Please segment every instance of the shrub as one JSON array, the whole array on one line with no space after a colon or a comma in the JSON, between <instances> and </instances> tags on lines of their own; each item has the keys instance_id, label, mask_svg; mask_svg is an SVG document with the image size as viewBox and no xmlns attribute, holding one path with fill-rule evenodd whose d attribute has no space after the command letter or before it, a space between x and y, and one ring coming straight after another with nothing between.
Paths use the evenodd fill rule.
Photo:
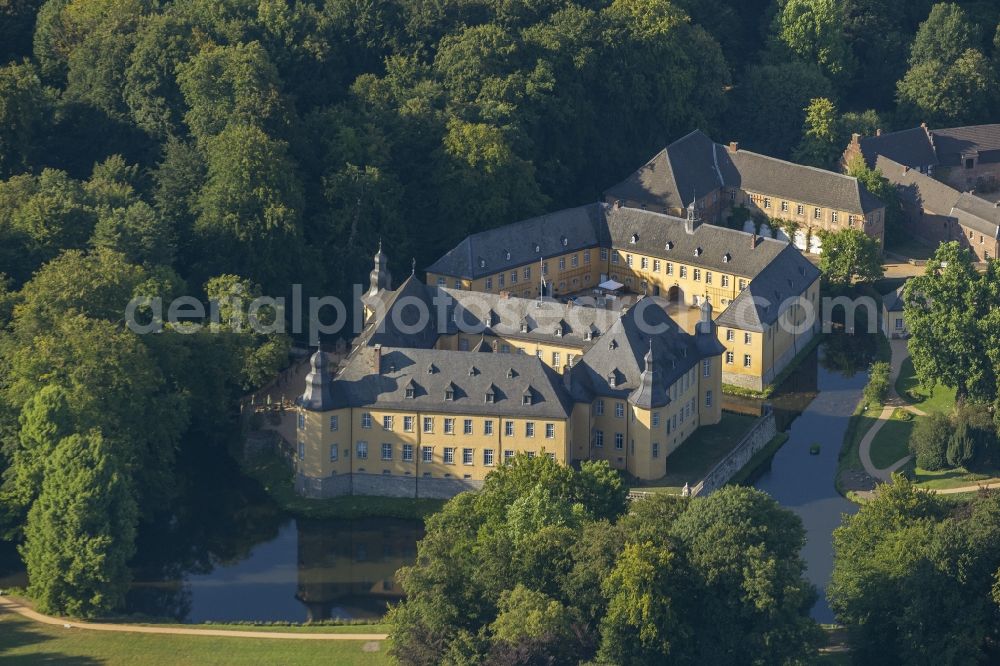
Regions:
<instances>
[{"instance_id":1,"label":"shrub","mask_svg":"<svg viewBox=\"0 0 1000 666\"><path fill-rule=\"evenodd\" d=\"M918 467L928 470L939 470L948 467L947 453L952 429L950 420L946 415L934 413L925 418L918 419L912 431L909 441L909 450L915 456Z\"/></svg>"},{"instance_id":2,"label":"shrub","mask_svg":"<svg viewBox=\"0 0 1000 666\"><path fill-rule=\"evenodd\" d=\"M889 388L889 381L890 367L888 362L879 361L872 364L869 373L869 381L864 390L864 398L870 404L883 404L888 394Z\"/></svg>"}]
</instances>

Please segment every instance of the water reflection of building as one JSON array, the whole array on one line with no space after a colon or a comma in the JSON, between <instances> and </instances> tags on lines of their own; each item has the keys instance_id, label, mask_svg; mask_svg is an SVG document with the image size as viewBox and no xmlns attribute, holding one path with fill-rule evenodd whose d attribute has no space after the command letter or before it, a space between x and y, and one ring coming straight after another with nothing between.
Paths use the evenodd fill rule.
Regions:
<instances>
[{"instance_id":1,"label":"water reflection of building","mask_svg":"<svg viewBox=\"0 0 1000 666\"><path fill-rule=\"evenodd\" d=\"M308 619L312 621L339 617L348 618L380 617L385 611L387 603L401 599L403 594L394 574L400 567L411 564L415 559L415 543L424 535L421 522L400 520L354 521L313 521L299 519L298 524L298 586L296 596L308 609Z\"/></svg>"}]
</instances>

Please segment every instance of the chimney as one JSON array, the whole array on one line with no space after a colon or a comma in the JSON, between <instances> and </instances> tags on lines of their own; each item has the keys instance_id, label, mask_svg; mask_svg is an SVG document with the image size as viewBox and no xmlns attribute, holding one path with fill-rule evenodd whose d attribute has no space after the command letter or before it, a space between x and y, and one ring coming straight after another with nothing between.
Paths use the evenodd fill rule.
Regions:
<instances>
[{"instance_id":1,"label":"chimney","mask_svg":"<svg viewBox=\"0 0 1000 666\"><path fill-rule=\"evenodd\" d=\"M876 136L881 136L882 134L882 130L881 128L877 128L876 131Z\"/></svg>"},{"instance_id":2,"label":"chimney","mask_svg":"<svg viewBox=\"0 0 1000 666\"><path fill-rule=\"evenodd\" d=\"M616 210L620 209L622 205L621 199L617 199L614 201L613 208Z\"/></svg>"},{"instance_id":3,"label":"chimney","mask_svg":"<svg viewBox=\"0 0 1000 666\"><path fill-rule=\"evenodd\" d=\"M755 249L757 245L758 241L758 237L756 232L754 232L752 236L751 243L751 249Z\"/></svg>"},{"instance_id":4,"label":"chimney","mask_svg":"<svg viewBox=\"0 0 1000 666\"><path fill-rule=\"evenodd\" d=\"M905 165L903 167L903 173L904 175L908 173L909 169L909 167Z\"/></svg>"},{"instance_id":5,"label":"chimney","mask_svg":"<svg viewBox=\"0 0 1000 666\"><path fill-rule=\"evenodd\" d=\"M858 133L852 133L852 137L851 142L852 145L858 145L861 137L862 136Z\"/></svg>"},{"instance_id":6,"label":"chimney","mask_svg":"<svg viewBox=\"0 0 1000 666\"><path fill-rule=\"evenodd\" d=\"M492 348L494 353L498 352L499 347L498 344L498 340L494 340L492 343Z\"/></svg>"},{"instance_id":7,"label":"chimney","mask_svg":"<svg viewBox=\"0 0 1000 666\"><path fill-rule=\"evenodd\" d=\"M381 374L381 344L375 344L373 354L373 372L376 374Z\"/></svg>"},{"instance_id":8,"label":"chimney","mask_svg":"<svg viewBox=\"0 0 1000 666\"><path fill-rule=\"evenodd\" d=\"M731 141L729 144L728 148L729 152L734 153L738 152L739 148L739 143L736 141Z\"/></svg>"},{"instance_id":9,"label":"chimney","mask_svg":"<svg viewBox=\"0 0 1000 666\"><path fill-rule=\"evenodd\" d=\"M928 128L926 122L922 122L920 126L920 127L926 131Z\"/></svg>"},{"instance_id":10,"label":"chimney","mask_svg":"<svg viewBox=\"0 0 1000 666\"><path fill-rule=\"evenodd\" d=\"M696 326L696 332L703 335L712 334L712 315L713 309L706 297L701 306L700 313L700 320Z\"/></svg>"}]
</instances>

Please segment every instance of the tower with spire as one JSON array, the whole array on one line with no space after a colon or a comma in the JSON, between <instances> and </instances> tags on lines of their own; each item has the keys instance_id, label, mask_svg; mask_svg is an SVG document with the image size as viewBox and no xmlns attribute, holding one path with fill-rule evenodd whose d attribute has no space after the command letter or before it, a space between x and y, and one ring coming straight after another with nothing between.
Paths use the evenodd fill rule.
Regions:
<instances>
[{"instance_id":1,"label":"tower with spire","mask_svg":"<svg viewBox=\"0 0 1000 666\"><path fill-rule=\"evenodd\" d=\"M387 258L382 249L382 243L380 238L377 252L374 254L374 267L370 274L370 288L368 294L370 296L375 296L382 290L391 290L391 274L388 269L387 264Z\"/></svg>"}]
</instances>

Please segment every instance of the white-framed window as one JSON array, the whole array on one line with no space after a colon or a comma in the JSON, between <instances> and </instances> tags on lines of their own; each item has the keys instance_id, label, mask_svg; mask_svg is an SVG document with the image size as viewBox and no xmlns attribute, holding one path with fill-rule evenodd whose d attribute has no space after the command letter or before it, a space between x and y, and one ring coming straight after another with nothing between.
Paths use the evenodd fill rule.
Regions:
<instances>
[{"instance_id":1,"label":"white-framed window","mask_svg":"<svg viewBox=\"0 0 1000 666\"><path fill-rule=\"evenodd\" d=\"M363 412L361 418L361 427L365 429L370 429L372 426L372 415L368 412Z\"/></svg>"},{"instance_id":2,"label":"white-framed window","mask_svg":"<svg viewBox=\"0 0 1000 666\"><path fill-rule=\"evenodd\" d=\"M624 447L624 437L623 433L615 433L615 450L622 450Z\"/></svg>"},{"instance_id":3,"label":"white-framed window","mask_svg":"<svg viewBox=\"0 0 1000 666\"><path fill-rule=\"evenodd\" d=\"M687 266L681 264L680 269L680 277L683 278L687 278L688 271L687 270Z\"/></svg>"},{"instance_id":4,"label":"white-framed window","mask_svg":"<svg viewBox=\"0 0 1000 666\"><path fill-rule=\"evenodd\" d=\"M724 287L729 287L730 283L730 279L728 275L723 275L721 278L721 286Z\"/></svg>"},{"instance_id":5,"label":"white-framed window","mask_svg":"<svg viewBox=\"0 0 1000 666\"><path fill-rule=\"evenodd\" d=\"M604 435L603 431L599 430L595 430L594 437L594 446L597 448L602 448L604 441Z\"/></svg>"},{"instance_id":6,"label":"white-framed window","mask_svg":"<svg viewBox=\"0 0 1000 666\"><path fill-rule=\"evenodd\" d=\"M535 433L535 423L530 421L525 423L525 436L530 438L534 437Z\"/></svg>"},{"instance_id":7,"label":"white-framed window","mask_svg":"<svg viewBox=\"0 0 1000 666\"><path fill-rule=\"evenodd\" d=\"M727 351L725 354L725 359L726 363L730 365L734 363L734 353L731 351Z\"/></svg>"},{"instance_id":8,"label":"white-framed window","mask_svg":"<svg viewBox=\"0 0 1000 666\"><path fill-rule=\"evenodd\" d=\"M368 443L364 441L358 441L356 444L356 458L360 460L366 460L368 457Z\"/></svg>"},{"instance_id":9,"label":"white-framed window","mask_svg":"<svg viewBox=\"0 0 1000 666\"><path fill-rule=\"evenodd\" d=\"M565 257L560 257L558 261L558 267L560 271L561 271L565 270L566 264Z\"/></svg>"},{"instance_id":10,"label":"white-framed window","mask_svg":"<svg viewBox=\"0 0 1000 666\"><path fill-rule=\"evenodd\" d=\"M615 418L624 418L624 403L620 402L615 402Z\"/></svg>"},{"instance_id":11,"label":"white-framed window","mask_svg":"<svg viewBox=\"0 0 1000 666\"><path fill-rule=\"evenodd\" d=\"M608 249L606 248L601 248L600 251L600 259L604 261L608 260Z\"/></svg>"},{"instance_id":12,"label":"white-framed window","mask_svg":"<svg viewBox=\"0 0 1000 666\"><path fill-rule=\"evenodd\" d=\"M329 429L331 432L335 432L339 430L339 417L335 415L329 417Z\"/></svg>"},{"instance_id":13,"label":"white-framed window","mask_svg":"<svg viewBox=\"0 0 1000 666\"><path fill-rule=\"evenodd\" d=\"M659 443L657 442L653 442L652 445L652 457L654 458L658 458L659 456Z\"/></svg>"},{"instance_id":14,"label":"white-framed window","mask_svg":"<svg viewBox=\"0 0 1000 666\"><path fill-rule=\"evenodd\" d=\"M571 256L571 262L570 260L571 267L575 268L578 267L579 263L579 255L575 254Z\"/></svg>"},{"instance_id":15,"label":"white-framed window","mask_svg":"<svg viewBox=\"0 0 1000 666\"><path fill-rule=\"evenodd\" d=\"M443 462L446 464L454 464L455 460L454 461L455 447L445 447L443 454Z\"/></svg>"},{"instance_id":16,"label":"white-framed window","mask_svg":"<svg viewBox=\"0 0 1000 666\"><path fill-rule=\"evenodd\" d=\"M510 437L514 436L514 421L506 420L504 426L505 436Z\"/></svg>"},{"instance_id":17,"label":"white-framed window","mask_svg":"<svg viewBox=\"0 0 1000 666\"><path fill-rule=\"evenodd\" d=\"M556 460L555 453L551 452L549 452L545 454L549 459L550 460L554 461Z\"/></svg>"},{"instance_id":18,"label":"white-framed window","mask_svg":"<svg viewBox=\"0 0 1000 666\"><path fill-rule=\"evenodd\" d=\"M381 443L381 460L385 461L392 460L392 445L389 443Z\"/></svg>"},{"instance_id":19,"label":"white-framed window","mask_svg":"<svg viewBox=\"0 0 1000 666\"><path fill-rule=\"evenodd\" d=\"M305 452L305 444L302 440L297 443L297 452L299 460L303 460Z\"/></svg>"},{"instance_id":20,"label":"white-framed window","mask_svg":"<svg viewBox=\"0 0 1000 666\"><path fill-rule=\"evenodd\" d=\"M800 216L804 215L804 207L802 204L798 204L796 208L796 214Z\"/></svg>"},{"instance_id":21,"label":"white-framed window","mask_svg":"<svg viewBox=\"0 0 1000 666\"><path fill-rule=\"evenodd\" d=\"M386 431L393 431L393 416L389 415L385 415L383 418L383 429Z\"/></svg>"},{"instance_id":22,"label":"white-framed window","mask_svg":"<svg viewBox=\"0 0 1000 666\"><path fill-rule=\"evenodd\" d=\"M735 331L732 329L727 329L726 334L726 339L731 342L735 340Z\"/></svg>"},{"instance_id":23,"label":"white-framed window","mask_svg":"<svg viewBox=\"0 0 1000 666\"><path fill-rule=\"evenodd\" d=\"M822 212L820 208L814 208L814 219L821 219L822 215Z\"/></svg>"},{"instance_id":24,"label":"white-framed window","mask_svg":"<svg viewBox=\"0 0 1000 666\"><path fill-rule=\"evenodd\" d=\"M403 416L403 428L405 432L413 432L414 428L414 416Z\"/></svg>"},{"instance_id":25,"label":"white-framed window","mask_svg":"<svg viewBox=\"0 0 1000 666\"><path fill-rule=\"evenodd\" d=\"M831 219L834 223L838 222L838 220L839 216L837 211L833 211L831 214Z\"/></svg>"},{"instance_id":26,"label":"white-framed window","mask_svg":"<svg viewBox=\"0 0 1000 666\"><path fill-rule=\"evenodd\" d=\"M552 352L552 366L559 370L561 361L561 356L560 352Z\"/></svg>"},{"instance_id":27,"label":"white-framed window","mask_svg":"<svg viewBox=\"0 0 1000 666\"><path fill-rule=\"evenodd\" d=\"M769 198L768 197L764 197L763 202L764 206L762 206L766 209L770 209L771 207L771 203Z\"/></svg>"},{"instance_id":28,"label":"white-framed window","mask_svg":"<svg viewBox=\"0 0 1000 666\"><path fill-rule=\"evenodd\" d=\"M711 373L711 359L704 359L702 362L703 377L710 377Z\"/></svg>"},{"instance_id":29,"label":"white-framed window","mask_svg":"<svg viewBox=\"0 0 1000 666\"><path fill-rule=\"evenodd\" d=\"M739 290L741 291L745 289L747 285L747 281L744 279L740 279L738 283Z\"/></svg>"},{"instance_id":30,"label":"white-framed window","mask_svg":"<svg viewBox=\"0 0 1000 666\"><path fill-rule=\"evenodd\" d=\"M744 332L744 344L751 344L752 342L752 334L749 332Z\"/></svg>"},{"instance_id":31,"label":"white-framed window","mask_svg":"<svg viewBox=\"0 0 1000 666\"><path fill-rule=\"evenodd\" d=\"M599 416L604 414L604 400L599 399L594 402L594 409L595 415Z\"/></svg>"},{"instance_id":32,"label":"white-framed window","mask_svg":"<svg viewBox=\"0 0 1000 666\"><path fill-rule=\"evenodd\" d=\"M486 466L494 466L494 449L483 449L483 464Z\"/></svg>"},{"instance_id":33,"label":"white-framed window","mask_svg":"<svg viewBox=\"0 0 1000 666\"><path fill-rule=\"evenodd\" d=\"M555 435L554 423L545 423L545 437L549 439L554 439Z\"/></svg>"},{"instance_id":34,"label":"white-framed window","mask_svg":"<svg viewBox=\"0 0 1000 666\"><path fill-rule=\"evenodd\" d=\"M329 453L330 461L334 462L338 461L339 457L339 445L335 443L330 445Z\"/></svg>"},{"instance_id":35,"label":"white-framed window","mask_svg":"<svg viewBox=\"0 0 1000 666\"><path fill-rule=\"evenodd\" d=\"M514 270L510 272L510 283L515 285L518 281L518 274L517 270Z\"/></svg>"},{"instance_id":36,"label":"white-framed window","mask_svg":"<svg viewBox=\"0 0 1000 666\"><path fill-rule=\"evenodd\" d=\"M653 272L659 273L661 268L661 264L660 260L654 259L653 262Z\"/></svg>"},{"instance_id":37,"label":"white-framed window","mask_svg":"<svg viewBox=\"0 0 1000 666\"><path fill-rule=\"evenodd\" d=\"M462 452L463 460L463 465L474 465L474 450L471 448L463 448Z\"/></svg>"},{"instance_id":38,"label":"white-framed window","mask_svg":"<svg viewBox=\"0 0 1000 666\"><path fill-rule=\"evenodd\" d=\"M439 277L438 276L437 281L438 286L446 286L447 282L445 277Z\"/></svg>"},{"instance_id":39,"label":"white-framed window","mask_svg":"<svg viewBox=\"0 0 1000 666\"><path fill-rule=\"evenodd\" d=\"M485 288L488 292L489 291L493 289L493 278L491 277L487 277L485 283Z\"/></svg>"},{"instance_id":40,"label":"white-framed window","mask_svg":"<svg viewBox=\"0 0 1000 666\"><path fill-rule=\"evenodd\" d=\"M412 444L402 444L402 460L405 462L413 462L414 457L413 453L414 453Z\"/></svg>"},{"instance_id":41,"label":"white-framed window","mask_svg":"<svg viewBox=\"0 0 1000 666\"><path fill-rule=\"evenodd\" d=\"M423 446L421 452L422 450L422 462L427 463L433 462L433 446Z\"/></svg>"},{"instance_id":42,"label":"white-framed window","mask_svg":"<svg viewBox=\"0 0 1000 666\"><path fill-rule=\"evenodd\" d=\"M444 418L444 434L454 434L454 418Z\"/></svg>"},{"instance_id":43,"label":"white-framed window","mask_svg":"<svg viewBox=\"0 0 1000 666\"><path fill-rule=\"evenodd\" d=\"M508 461L514 457L515 453L513 450L507 449L502 452L504 453L503 454L504 462Z\"/></svg>"},{"instance_id":44,"label":"white-framed window","mask_svg":"<svg viewBox=\"0 0 1000 666\"><path fill-rule=\"evenodd\" d=\"M713 402L713 394L712 390L707 390L705 396L705 407L711 407Z\"/></svg>"},{"instance_id":45,"label":"white-framed window","mask_svg":"<svg viewBox=\"0 0 1000 666\"><path fill-rule=\"evenodd\" d=\"M640 262L640 268L644 270L648 269L648 258L646 257L641 257Z\"/></svg>"},{"instance_id":46,"label":"white-framed window","mask_svg":"<svg viewBox=\"0 0 1000 666\"><path fill-rule=\"evenodd\" d=\"M713 281L712 271L706 271L705 276L705 280L706 284L711 285Z\"/></svg>"},{"instance_id":47,"label":"white-framed window","mask_svg":"<svg viewBox=\"0 0 1000 666\"><path fill-rule=\"evenodd\" d=\"M492 435L494 431L494 423L492 419L488 419L484 421L484 435Z\"/></svg>"},{"instance_id":48,"label":"white-framed window","mask_svg":"<svg viewBox=\"0 0 1000 666\"><path fill-rule=\"evenodd\" d=\"M783 212L787 212L789 208L788 203L787 201L781 201L781 209Z\"/></svg>"},{"instance_id":49,"label":"white-framed window","mask_svg":"<svg viewBox=\"0 0 1000 666\"><path fill-rule=\"evenodd\" d=\"M464 419L463 426L463 434L467 435L471 435L473 432L473 423L472 419Z\"/></svg>"},{"instance_id":50,"label":"white-framed window","mask_svg":"<svg viewBox=\"0 0 1000 666\"><path fill-rule=\"evenodd\" d=\"M433 433L434 428L433 424L434 422L433 417L423 417L423 433Z\"/></svg>"},{"instance_id":51,"label":"white-framed window","mask_svg":"<svg viewBox=\"0 0 1000 666\"><path fill-rule=\"evenodd\" d=\"M660 413L658 412L653 412L652 417L652 427L654 428L659 427L660 423Z\"/></svg>"},{"instance_id":52,"label":"white-framed window","mask_svg":"<svg viewBox=\"0 0 1000 666\"><path fill-rule=\"evenodd\" d=\"M903 318L901 318L897 317L896 319L895 317L895 329L899 330L904 328L903 327Z\"/></svg>"},{"instance_id":53,"label":"white-framed window","mask_svg":"<svg viewBox=\"0 0 1000 666\"><path fill-rule=\"evenodd\" d=\"M701 270L698 268L694 268L693 273L693 277L694 281L700 281L701 279Z\"/></svg>"},{"instance_id":54,"label":"white-framed window","mask_svg":"<svg viewBox=\"0 0 1000 666\"><path fill-rule=\"evenodd\" d=\"M748 368L752 366L752 359L750 354L745 354L744 357L744 367Z\"/></svg>"},{"instance_id":55,"label":"white-framed window","mask_svg":"<svg viewBox=\"0 0 1000 666\"><path fill-rule=\"evenodd\" d=\"M669 275L673 275L674 273L674 267L672 263L667 261L666 266L666 274Z\"/></svg>"}]
</instances>

